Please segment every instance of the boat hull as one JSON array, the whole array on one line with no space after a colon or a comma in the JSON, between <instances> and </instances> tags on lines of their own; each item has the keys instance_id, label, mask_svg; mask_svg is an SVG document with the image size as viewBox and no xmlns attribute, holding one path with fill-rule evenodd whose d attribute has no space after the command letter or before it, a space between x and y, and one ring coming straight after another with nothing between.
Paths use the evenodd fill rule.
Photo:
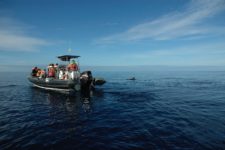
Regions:
<instances>
[{"instance_id":1,"label":"boat hull","mask_svg":"<svg viewBox=\"0 0 225 150\"><path fill-rule=\"evenodd\" d=\"M32 77L28 77L28 80L36 87L49 90L64 91L80 91L80 84L79 80L63 80L51 78L44 78Z\"/></svg>"}]
</instances>

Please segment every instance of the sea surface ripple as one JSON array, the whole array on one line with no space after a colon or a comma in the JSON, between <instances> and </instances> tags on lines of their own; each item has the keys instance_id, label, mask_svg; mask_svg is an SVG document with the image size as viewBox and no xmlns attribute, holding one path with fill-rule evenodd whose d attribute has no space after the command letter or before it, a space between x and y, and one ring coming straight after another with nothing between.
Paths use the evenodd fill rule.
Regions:
<instances>
[{"instance_id":1,"label":"sea surface ripple","mask_svg":"<svg viewBox=\"0 0 225 150\"><path fill-rule=\"evenodd\" d=\"M106 78L107 83L91 92L90 98L80 94L70 95L42 90L32 87L26 78L29 73L0 73L0 150L11 149L80 149L84 150L91 149L140 149L209 149L225 149L225 72L207 71L177 71L137 72L113 71L102 72L93 72L94 76L101 76ZM135 75L137 80L131 81L126 79Z\"/></svg>"}]
</instances>

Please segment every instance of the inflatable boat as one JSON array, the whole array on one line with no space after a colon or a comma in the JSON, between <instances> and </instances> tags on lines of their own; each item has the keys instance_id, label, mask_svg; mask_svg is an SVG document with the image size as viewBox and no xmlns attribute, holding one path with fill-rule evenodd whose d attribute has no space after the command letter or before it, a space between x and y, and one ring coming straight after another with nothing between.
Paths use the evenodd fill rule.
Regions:
<instances>
[{"instance_id":1,"label":"inflatable boat","mask_svg":"<svg viewBox=\"0 0 225 150\"><path fill-rule=\"evenodd\" d=\"M64 62L68 62L66 66L65 64L57 66L53 69L55 70L54 76L51 76L49 67L48 70L44 75L37 75L37 70L35 74L33 70L31 74L28 78L29 81L36 87L48 90L60 91L71 92L77 92L83 90L89 90L94 89L96 85L103 85L106 81L102 78L96 78L92 77L92 75L91 71L85 71L81 73L80 72L80 68L78 62L76 59L81 56L68 55L64 55L62 56L58 56L59 59ZM70 70L68 66L71 61L76 62L76 69L72 70Z\"/></svg>"}]
</instances>

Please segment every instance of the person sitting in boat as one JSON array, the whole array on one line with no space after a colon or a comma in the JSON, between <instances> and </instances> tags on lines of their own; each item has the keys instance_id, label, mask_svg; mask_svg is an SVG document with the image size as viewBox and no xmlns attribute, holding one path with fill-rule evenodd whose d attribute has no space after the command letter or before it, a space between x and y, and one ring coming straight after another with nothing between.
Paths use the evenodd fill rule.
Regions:
<instances>
[{"instance_id":1,"label":"person sitting in boat","mask_svg":"<svg viewBox=\"0 0 225 150\"><path fill-rule=\"evenodd\" d=\"M43 70L42 69L39 77L40 78L45 78L46 76L46 69Z\"/></svg>"},{"instance_id":2,"label":"person sitting in boat","mask_svg":"<svg viewBox=\"0 0 225 150\"><path fill-rule=\"evenodd\" d=\"M36 76L38 69L39 68L35 67L31 69L33 70L32 71L31 75L34 77L36 77Z\"/></svg>"},{"instance_id":3,"label":"person sitting in boat","mask_svg":"<svg viewBox=\"0 0 225 150\"><path fill-rule=\"evenodd\" d=\"M61 68L59 71L59 79L62 80L63 78L63 70Z\"/></svg>"},{"instance_id":4,"label":"person sitting in boat","mask_svg":"<svg viewBox=\"0 0 225 150\"><path fill-rule=\"evenodd\" d=\"M59 78L60 80L64 80L65 78L65 70L61 68L59 71Z\"/></svg>"},{"instance_id":5,"label":"person sitting in boat","mask_svg":"<svg viewBox=\"0 0 225 150\"><path fill-rule=\"evenodd\" d=\"M54 63L54 68L58 68L58 63L56 63L55 65Z\"/></svg>"},{"instance_id":6,"label":"person sitting in boat","mask_svg":"<svg viewBox=\"0 0 225 150\"><path fill-rule=\"evenodd\" d=\"M79 78L78 66L76 62L74 61L76 60L72 60L70 64L69 64L67 68L69 72L69 74L71 79L75 79Z\"/></svg>"},{"instance_id":7,"label":"person sitting in boat","mask_svg":"<svg viewBox=\"0 0 225 150\"><path fill-rule=\"evenodd\" d=\"M68 71L64 71L63 74L63 80L68 80Z\"/></svg>"},{"instance_id":8,"label":"person sitting in boat","mask_svg":"<svg viewBox=\"0 0 225 150\"><path fill-rule=\"evenodd\" d=\"M55 65L54 63L55 75L58 79L59 75L59 67L57 62Z\"/></svg>"},{"instance_id":9,"label":"person sitting in boat","mask_svg":"<svg viewBox=\"0 0 225 150\"><path fill-rule=\"evenodd\" d=\"M50 68L54 67L54 63L53 65L52 63L48 65L48 72Z\"/></svg>"},{"instance_id":10,"label":"person sitting in boat","mask_svg":"<svg viewBox=\"0 0 225 150\"><path fill-rule=\"evenodd\" d=\"M50 67L49 65L48 72L48 77L55 77L55 70L52 64Z\"/></svg>"},{"instance_id":11,"label":"person sitting in boat","mask_svg":"<svg viewBox=\"0 0 225 150\"><path fill-rule=\"evenodd\" d=\"M40 77L41 71L41 69L38 69L36 75L36 77Z\"/></svg>"}]
</instances>

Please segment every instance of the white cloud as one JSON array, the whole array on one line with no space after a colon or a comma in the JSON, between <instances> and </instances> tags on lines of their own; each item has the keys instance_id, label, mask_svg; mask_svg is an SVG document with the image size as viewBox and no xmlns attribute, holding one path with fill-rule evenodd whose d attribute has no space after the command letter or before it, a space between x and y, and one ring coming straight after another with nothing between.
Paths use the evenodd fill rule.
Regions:
<instances>
[{"instance_id":1,"label":"white cloud","mask_svg":"<svg viewBox=\"0 0 225 150\"><path fill-rule=\"evenodd\" d=\"M137 25L132 27L125 32L116 34L98 39L96 43L102 44L113 43L120 41L136 41L146 39L162 40L166 40L184 37L197 36L201 36L207 34L213 33L214 32L218 33L225 32L224 27L204 26L204 22L209 18L214 16L220 12L225 10L225 0L192 0L185 8L183 11L170 13L155 20Z\"/></svg>"},{"instance_id":2,"label":"white cloud","mask_svg":"<svg viewBox=\"0 0 225 150\"><path fill-rule=\"evenodd\" d=\"M29 52L38 50L39 47L42 46L49 44L48 42L40 38L39 38L29 35L29 30L33 27L24 24L11 18L4 17L0 17L0 51L25 51Z\"/></svg>"}]
</instances>

